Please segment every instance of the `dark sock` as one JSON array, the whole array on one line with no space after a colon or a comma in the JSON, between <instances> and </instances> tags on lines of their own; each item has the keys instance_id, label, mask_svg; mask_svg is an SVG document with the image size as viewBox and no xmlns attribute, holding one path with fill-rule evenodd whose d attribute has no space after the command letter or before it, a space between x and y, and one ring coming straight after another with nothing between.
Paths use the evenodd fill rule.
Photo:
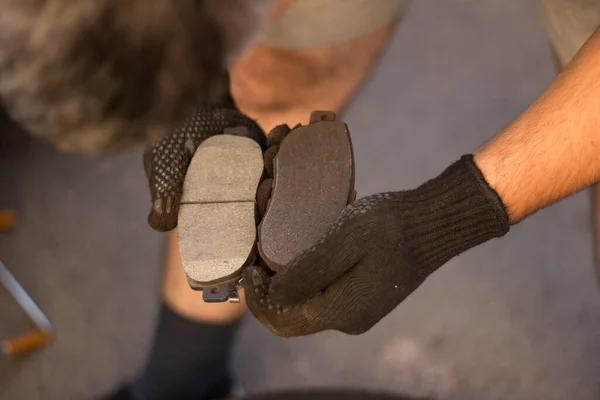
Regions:
<instances>
[{"instance_id":1,"label":"dark sock","mask_svg":"<svg viewBox=\"0 0 600 400\"><path fill-rule=\"evenodd\" d=\"M133 398L141 400L208 400L227 396L231 388L230 376L227 367L237 322L220 325L195 322L179 315L164 304L161 308L159 320L150 357L144 371L128 388Z\"/></svg>"}]
</instances>

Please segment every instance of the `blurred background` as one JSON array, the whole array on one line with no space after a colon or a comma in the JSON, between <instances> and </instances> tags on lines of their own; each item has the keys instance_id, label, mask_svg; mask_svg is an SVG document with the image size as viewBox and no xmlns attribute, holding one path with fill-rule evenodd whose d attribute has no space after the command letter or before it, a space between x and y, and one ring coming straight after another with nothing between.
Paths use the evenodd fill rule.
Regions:
<instances>
[{"instance_id":1,"label":"blurred background","mask_svg":"<svg viewBox=\"0 0 600 400\"><path fill-rule=\"evenodd\" d=\"M323 386L360 387L435 396L440 399L599 399L600 393L600 294L594 270L589 192L585 191L539 213L513 229L512 234L479 247L452 260L371 331L357 338L330 332L299 339L278 339L249 317L238 338L234 359L236 375L249 393L269 389ZM58 333L54 344L24 357L0 362L0 399L90 399L132 376L146 357L159 302L163 237L145 225L149 200L139 152L93 159L60 153L20 132L4 118L0 124L0 207L17 209L20 221L16 230L0 234L0 257L52 321ZM356 186L360 196L384 190L412 187L435 175L462 154L471 152L518 114L542 91L555 74L548 41L534 0L420 0L410 4L380 64L343 117L350 127L356 155ZM0 327L10 327L22 320L8 311L0 313ZM11 310L8 296L0 293L1 310Z\"/></svg>"}]
</instances>

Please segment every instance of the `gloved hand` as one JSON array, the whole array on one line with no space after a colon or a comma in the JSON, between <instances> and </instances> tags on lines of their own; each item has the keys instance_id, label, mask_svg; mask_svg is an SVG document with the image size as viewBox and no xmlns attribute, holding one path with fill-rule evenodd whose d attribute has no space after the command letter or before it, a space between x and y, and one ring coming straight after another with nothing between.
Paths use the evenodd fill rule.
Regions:
<instances>
[{"instance_id":1,"label":"gloved hand","mask_svg":"<svg viewBox=\"0 0 600 400\"><path fill-rule=\"evenodd\" d=\"M348 206L325 237L279 273L274 274L262 265L246 269L243 283L249 308L258 320L278 335L287 337L305 335L331 329L351 334L364 333L389 313L424 281L433 272L453 257L492 238L503 236L509 229L508 217L501 199L487 183L470 156L465 156L445 170L442 174L413 190L377 194L363 198Z\"/></svg>"},{"instance_id":2,"label":"gloved hand","mask_svg":"<svg viewBox=\"0 0 600 400\"><path fill-rule=\"evenodd\" d=\"M212 136L225 133L225 128L246 127L245 133L260 144L263 150L267 147L265 134L256 122L241 113L237 108L232 98L229 94L220 104L199 107L194 114L179 127L146 150L144 154L144 167L149 183L152 204L148 219L149 225L157 231L168 231L176 228L180 201L186 172L196 150L203 141Z\"/></svg>"}]
</instances>

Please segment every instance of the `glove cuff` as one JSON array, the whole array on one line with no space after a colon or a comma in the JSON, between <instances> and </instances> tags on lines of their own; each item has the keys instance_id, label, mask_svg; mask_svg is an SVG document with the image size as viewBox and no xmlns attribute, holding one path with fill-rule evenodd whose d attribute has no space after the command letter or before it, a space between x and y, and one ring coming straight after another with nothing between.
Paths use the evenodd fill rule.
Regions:
<instances>
[{"instance_id":1,"label":"glove cuff","mask_svg":"<svg viewBox=\"0 0 600 400\"><path fill-rule=\"evenodd\" d=\"M507 213L500 197L489 185L473 160L473 155L465 155L446 169L443 173L410 192L411 201L419 203L419 213L413 219L413 229L418 230L407 238L419 265L430 266L435 269L457 255L490 239L502 236L508 232L510 227Z\"/></svg>"}]
</instances>

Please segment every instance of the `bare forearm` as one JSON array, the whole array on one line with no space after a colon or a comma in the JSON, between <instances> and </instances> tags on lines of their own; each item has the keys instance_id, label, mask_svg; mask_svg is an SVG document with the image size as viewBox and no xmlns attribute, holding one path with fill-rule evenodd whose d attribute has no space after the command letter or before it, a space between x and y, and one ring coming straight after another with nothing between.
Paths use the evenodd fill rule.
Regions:
<instances>
[{"instance_id":1,"label":"bare forearm","mask_svg":"<svg viewBox=\"0 0 600 400\"><path fill-rule=\"evenodd\" d=\"M511 223L515 223L534 212L595 182L600 180L600 28L586 44L575 58L532 105L480 149L475 155L475 161L490 185L498 192L506 207Z\"/></svg>"}]
</instances>

